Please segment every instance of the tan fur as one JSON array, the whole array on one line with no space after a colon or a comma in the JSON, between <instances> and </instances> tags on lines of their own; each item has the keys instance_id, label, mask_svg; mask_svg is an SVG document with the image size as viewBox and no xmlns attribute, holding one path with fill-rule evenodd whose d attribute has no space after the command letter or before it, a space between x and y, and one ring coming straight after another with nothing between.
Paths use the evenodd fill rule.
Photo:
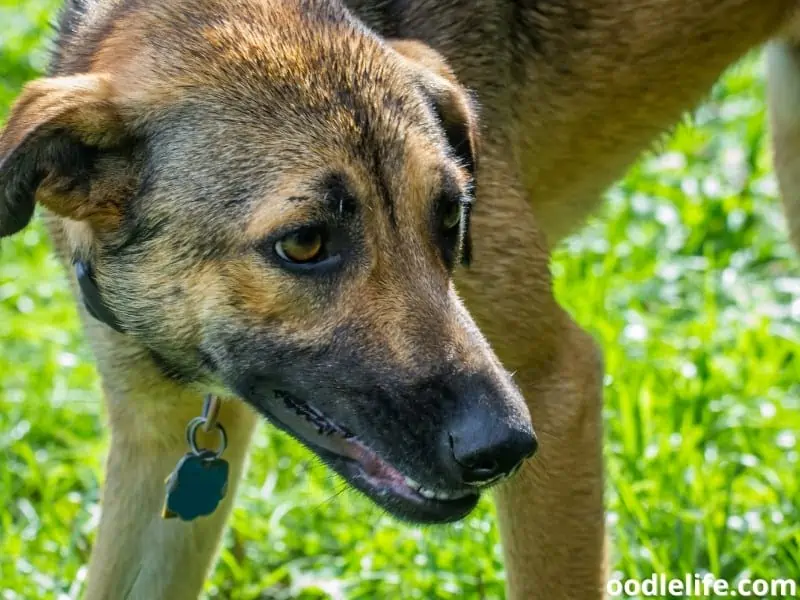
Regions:
<instances>
[{"instance_id":1,"label":"tan fur","mask_svg":"<svg viewBox=\"0 0 800 600\"><path fill-rule=\"evenodd\" d=\"M249 92L239 66L258 64L274 84L303 92L282 102L302 104L308 116L332 104L332 90L315 84L315 69L340 67L328 57L331 44L348 57L356 47L360 63L342 66L345 71L381 74L380 84L368 81L370 119L407 140L402 153L387 155L385 166L400 173L391 191L407 199L396 218L406 232L427 232L430 197L439 182L440 151L426 131L406 122L386 125L387 97L402 98L412 76L423 80L440 103L443 119L464 129L472 155L479 155L473 228L474 259L470 268L457 273L456 284L470 315L453 292L443 267L431 268L437 251L424 235L408 240L401 255L381 203L370 204L366 218L372 261L368 278L347 280L345 300L326 318L317 318L320 301L304 295L292 278L276 271L265 272L250 256L222 263L210 258L187 273L175 255L179 242L150 251L129 277L139 280L131 289L175 287L194 300L176 316L169 299L137 298L135 307L110 298L111 306L132 324L145 317L167 323L155 334L164 339L195 339L213 316L234 313L255 324L269 318L282 318L282 336L306 343L353 323L370 332L368 339L401 372L422 372L438 360L457 360L475 370L513 370L541 439L541 453L496 493L511 599L592 600L602 597L604 585L604 522L602 509L601 408L602 359L594 343L553 300L548 267L551 246L575 228L597 206L602 192L641 151L703 97L721 71L744 53L782 32L771 52L772 122L778 173L796 243L800 244L800 181L794 171L800 155L800 69L795 46L786 37L796 0L563 0L451 3L445 9L433 0L414 0L383 12L372 0L348 0L348 6L378 38L335 27L301 43L290 32L313 27L297 5L245 0L195 3L196 14L222 14L198 39L175 39L169 25L181 0L171 0L142 13L116 15L117 1L91 12L80 38L116 19L97 50L61 59L61 67L112 78L110 98L127 123L144 127L182 101L207 101L206 89L226 92L212 101L225 107ZM197 391L171 383L158 372L140 343L87 319L86 327L104 377L112 436L102 520L89 574L88 600L197 598L234 494L214 517L188 526L158 520L163 480L183 450L182 429L197 410ZM224 236L231 248L242 252L277 228L307 215L308 206L280 203L275 199L310 194L306 182L328 164L345 172L362 198L379 197L374 176L342 148L362 133L353 113L333 103L326 126L313 121L284 128L280 118L268 124L283 133L267 140L257 125L197 129L207 144L245 160L251 148L282 157L265 185L265 200ZM55 102L41 104L38 90L59 87L58 79L29 86L0 139L0 156L19 144L38 124L62 117L80 87L55 92ZM228 456L239 478L254 420L247 408L231 399L221 414L233 442ZM49 222L64 261L96 243L83 226L56 217ZM85 201L47 182L36 199L61 216L84 219ZM200 216L179 211L176 198L150 209L180 224L181 235L205 237ZM286 140L316 148L310 161L280 145ZM437 331L438 344L420 343L420 331ZM98 272L99 287L112 286L114 273ZM473 103L461 85L474 92L480 111L480 132ZM469 175L462 164L453 177L464 187ZM168 57L151 44L156 37L170 46ZM80 114L79 131L98 119ZM495 352L474 331L473 318ZM188 145L189 158L204 159ZM236 14L250 25L233 24Z\"/></svg>"},{"instance_id":2,"label":"tan fur","mask_svg":"<svg viewBox=\"0 0 800 600\"><path fill-rule=\"evenodd\" d=\"M213 515L188 524L173 520L165 522L160 516L164 498L164 481L160 475L168 474L186 451L185 433L186 422L197 414L196 395L180 389L170 389L162 384L139 397L136 405L109 403L108 415L112 431L104 488L103 516L94 546L86 592L87 600L121 598L197 598L233 502L238 482L243 472L249 442L257 416L239 402L225 402L218 420L225 426L232 442L224 454L232 470L226 499ZM197 439L206 447L217 447L219 440L213 437Z\"/></svg>"},{"instance_id":3,"label":"tan fur","mask_svg":"<svg viewBox=\"0 0 800 600\"><path fill-rule=\"evenodd\" d=\"M769 110L773 147L774 163L792 239L796 247L800 248L800 113L797 108L800 104L800 45L800 28L794 28L794 36L771 43L767 50L769 82Z\"/></svg>"},{"instance_id":4,"label":"tan fur","mask_svg":"<svg viewBox=\"0 0 800 600\"><path fill-rule=\"evenodd\" d=\"M78 137L92 140L102 146L110 143L121 135L115 110L108 100L111 90L108 78L102 75L87 75L35 81L27 85L22 95L15 104L0 142L0 154L12 157L49 130L60 127L71 128ZM82 189L71 189L58 173L49 173L37 191L37 201L56 214L76 220L90 222L99 230L109 230L119 223L120 212L115 200L130 187L124 176L125 164L112 165L118 176L112 181L105 180L93 188L87 197Z\"/></svg>"}]
</instances>

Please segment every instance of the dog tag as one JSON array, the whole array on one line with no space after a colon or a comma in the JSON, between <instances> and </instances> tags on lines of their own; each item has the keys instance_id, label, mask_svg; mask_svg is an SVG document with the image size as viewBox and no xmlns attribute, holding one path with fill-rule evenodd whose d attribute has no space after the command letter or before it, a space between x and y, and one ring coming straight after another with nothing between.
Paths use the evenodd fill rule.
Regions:
<instances>
[{"instance_id":1,"label":"dog tag","mask_svg":"<svg viewBox=\"0 0 800 600\"><path fill-rule=\"evenodd\" d=\"M166 480L167 491L162 515L164 519L177 518L183 521L191 521L198 517L213 513L226 494L229 470L229 463L211 451L204 450L199 453L189 452L179 461L175 469Z\"/></svg>"}]
</instances>

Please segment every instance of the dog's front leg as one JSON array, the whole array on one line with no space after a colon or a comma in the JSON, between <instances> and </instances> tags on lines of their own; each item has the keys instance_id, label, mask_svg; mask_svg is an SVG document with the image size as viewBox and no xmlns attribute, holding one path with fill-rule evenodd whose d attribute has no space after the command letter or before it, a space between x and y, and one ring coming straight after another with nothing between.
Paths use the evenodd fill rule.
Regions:
<instances>
[{"instance_id":1,"label":"dog's front leg","mask_svg":"<svg viewBox=\"0 0 800 600\"><path fill-rule=\"evenodd\" d=\"M499 143L489 146L481 164L473 224L473 263L457 283L470 311L525 395L539 441L539 451L513 479L499 489L496 497L507 571L510 600L596 600L603 596L605 574L602 458L601 447L601 401L602 367L600 355L591 338L577 326L553 299L548 270L549 254L525 196L516 184L519 180L499 150L494 158L491 150L504 147Z\"/></svg>"},{"instance_id":2,"label":"dog's front leg","mask_svg":"<svg viewBox=\"0 0 800 600\"><path fill-rule=\"evenodd\" d=\"M131 402L131 397L121 398L112 392L109 396L109 411L112 433L102 500L101 520L89 567L87 600L195 600L199 595L232 505L237 483L241 475L255 419L254 414L240 401L223 402L218 419L228 432L229 444L222 457L231 464L227 496L212 515L185 522L176 519L164 520L161 515L165 494L165 480L187 449L185 430L188 420L199 413L203 401L200 395L181 394L180 399L151 396L147 401ZM200 443L210 448L215 448L219 440L212 434L197 438Z\"/></svg>"},{"instance_id":3,"label":"dog's front leg","mask_svg":"<svg viewBox=\"0 0 800 600\"><path fill-rule=\"evenodd\" d=\"M499 488L496 499L507 570L507 584L510 599L591 600L603 597L605 586L603 488L601 443L601 371L599 355L588 335L564 318L562 331L563 343L558 346L550 375L539 379L519 372L518 381L527 399L539 435L540 449L537 457L527 463L516 478Z\"/></svg>"}]
</instances>

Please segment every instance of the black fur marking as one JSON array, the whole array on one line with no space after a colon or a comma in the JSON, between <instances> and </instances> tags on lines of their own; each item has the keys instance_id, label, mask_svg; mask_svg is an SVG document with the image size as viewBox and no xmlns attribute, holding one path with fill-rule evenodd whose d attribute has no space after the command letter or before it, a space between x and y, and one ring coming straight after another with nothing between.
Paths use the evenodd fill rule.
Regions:
<instances>
[{"instance_id":1,"label":"black fur marking","mask_svg":"<svg viewBox=\"0 0 800 600\"><path fill-rule=\"evenodd\" d=\"M283 400L285 406L314 425L320 435L328 435L337 434L345 439L354 438L354 434L345 428L332 421L316 408L294 396L283 391L275 391L275 396Z\"/></svg>"},{"instance_id":2,"label":"black fur marking","mask_svg":"<svg viewBox=\"0 0 800 600\"><path fill-rule=\"evenodd\" d=\"M106 250L110 256L135 253L143 247L163 233L166 224L162 221L149 222L143 219L138 220L131 218L127 212L124 218L122 230L126 232L121 242Z\"/></svg>"},{"instance_id":3,"label":"black fur marking","mask_svg":"<svg viewBox=\"0 0 800 600\"><path fill-rule=\"evenodd\" d=\"M473 248L470 224L472 207L471 204L464 203L461 226L461 266L468 267L471 265L473 257Z\"/></svg>"},{"instance_id":4,"label":"black fur marking","mask_svg":"<svg viewBox=\"0 0 800 600\"><path fill-rule=\"evenodd\" d=\"M353 117L360 135L354 149L361 160L368 168L377 189L378 195L386 207L391 227L397 228L396 215L394 201L391 191L392 177L402 169L391 149L392 142L401 140L388 140L376 131L374 122L378 119L372 107L363 105L362 100L349 89L340 89L336 97L340 107L346 109ZM404 96L393 100L384 97L383 105L393 105L398 107L398 112L408 102L408 98Z\"/></svg>"},{"instance_id":5,"label":"black fur marking","mask_svg":"<svg viewBox=\"0 0 800 600\"><path fill-rule=\"evenodd\" d=\"M465 121L448 119L445 114L442 106L437 98L422 88L422 92L427 99L432 110L437 120L441 126L448 144L453 152L453 156L458 159L474 179L476 172L476 159L474 155L470 138L469 124Z\"/></svg>"},{"instance_id":6,"label":"black fur marking","mask_svg":"<svg viewBox=\"0 0 800 600\"><path fill-rule=\"evenodd\" d=\"M93 164L98 150L86 146L63 132L44 125L39 131L33 133L0 164L0 237L11 235L17 232L27 225L34 212L34 199L36 191L43 180L49 173L62 179L63 183L68 183L72 188L86 185L92 173Z\"/></svg>"},{"instance_id":7,"label":"black fur marking","mask_svg":"<svg viewBox=\"0 0 800 600\"><path fill-rule=\"evenodd\" d=\"M434 105L434 109L442 122L446 137L456 156L467 170L474 178L476 167L475 162L475 158L472 151L468 125L465 123L455 121L447 122L443 117L438 106Z\"/></svg>"},{"instance_id":8,"label":"black fur marking","mask_svg":"<svg viewBox=\"0 0 800 600\"><path fill-rule=\"evenodd\" d=\"M124 333L124 330L114 314L108 307L103 300L96 283L90 263L78 259L75 263L75 273L87 312L93 317L118 332Z\"/></svg>"},{"instance_id":9,"label":"black fur marking","mask_svg":"<svg viewBox=\"0 0 800 600\"><path fill-rule=\"evenodd\" d=\"M217 371L218 367L216 362L211 354L203 349L199 349L199 358L200 364L202 369L209 373L214 373Z\"/></svg>"},{"instance_id":10,"label":"black fur marking","mask_svg":"<svg viewBox=\"0 0 800 600\"><path fill-rule=\"evenodd\" d=\"M433 223L434 239L438 241L445 264L449 270L454 269L456 258L460 256L463 264L464 256L464 243L468 233L469 215L471 208L471 203L469 197L465 197L455 180L445 172L442 177L442 184L440 194L434 202ZM449 231L443 230L442 225L443 215L455 204L461 207L461 219L459 227Z\"/></svg>"},{"instance_id":11,"label":"black fur marking","mask_svg":"<svg viewBox=\"0 0 800 600\"><path fill-rule=\"evenodd\" d=\"M191 369L171 361L159 353L151 349L147 349L153 362L163 376L168 379L178 384L187 385L196 381L198 374L195 370Z\"/></svg>"},{"instance_id":12,"label":"black fur marking","mask_svg":"<svg viewBox=\"0 0 800 600\"><path fill-rule=\"evenodd\" d=\"M35 208L33 198L36 189L43 178L43 174L36 172L32 165L28 165L0 164L0 237L12 235L24 228L29 222L33 216ZM6 170L12 171L9 175L4 174Z\"/></svg>"},{"instance_id":13,"label":"black fur marking","mask_svg":"<svg viewBox=\"0 0 800 600\"><path fill-rule=\"evenodd\" d=\"M390 38L399 38L414 37L407 34L407 28L405 25L406 16L410 13L413 6L409 0L385 0L379 4L383 19L382 34Z\"/></svg>"},{"instance_id":14,"label":"black fur marking","mask_svg":"<svg viewBox=\"0 0 800 600\"><path fill-rule=\"evenodd\" d=\"M320 187L320 191L325 202L327 208L330 212L338 217L348 217L354 215L357 209L357 202L354 195L351 192L343 176L336 174L332 174L324 179Z\"/></svg>"}]
</instances>

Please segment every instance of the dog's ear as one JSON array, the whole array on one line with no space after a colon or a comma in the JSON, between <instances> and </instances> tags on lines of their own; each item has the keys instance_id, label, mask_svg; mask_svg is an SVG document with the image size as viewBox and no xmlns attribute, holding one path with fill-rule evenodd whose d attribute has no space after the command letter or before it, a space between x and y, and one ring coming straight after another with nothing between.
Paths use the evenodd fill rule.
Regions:
<instances>
[{"instance_id":1,"label":"dog's ear","mask_svg":"<svg viewBox=\"0 0 800 600\"><path fill-rule=\"evenodd\" d=\"M98 163L104 160L106 151L118 146L124 136L122 121L113 103L110 83L104 75L79 75L36 80L27 85L12 109L5 127L0 134L0 237L12 235L26 226L31 219L37 200L55 213L79 221L94 221L97 226L108 224L118 218L118 209L101 187L93 184L97 176Z\"/></svg>"},{"instance_id":2,"label":"dog's ear","mask_svg":"<svg viewBox=\"0 0 800 600\"><path fill-rule=\"evenodd\" d=\"M476 108L469 94L458 82L455 75L441 55L424 43L412 40L394 40L389 44L408 61L417 71L421 88L428 97L435 112L441 123L447 139L455 155L474 179L477 170L478 152L478 129Z\"/></svg>"},{"instance_id":3,"label":"dog's ear","mask_svg":"<svg viewBox=\"0 0 800 600\"><path fill-rule=\"evenodd\" d=\"M447 140L454 154L469 173L474 187L477 172L479 148L479 135L476 108L469 94L459 83L454 73L440 54L422 42L410 40L395 40L389 43L415 70L419 77L420 86L427 97L442 126ZM466 219L462 225L464 233L461 254L461 261L466 267L470 264L472 257L472 241Z\"/></svg>"}]
</instances>

